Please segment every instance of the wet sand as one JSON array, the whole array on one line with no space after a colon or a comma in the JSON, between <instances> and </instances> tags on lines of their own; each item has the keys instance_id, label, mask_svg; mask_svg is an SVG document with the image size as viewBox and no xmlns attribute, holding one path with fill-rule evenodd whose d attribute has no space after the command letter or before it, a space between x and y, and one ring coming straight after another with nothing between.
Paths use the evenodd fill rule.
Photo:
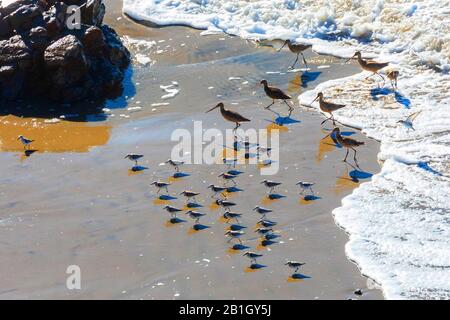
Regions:
<instances>
[{"instance_id":1,"label":"wet sand","mask_svg":"<svg viewBox=\"0 0 450 320\"><path fill-rule=\"evenodd\" d=\"M295 57L287 52L277 53L270 47L257 47L240 39L224 35L200 36L200 31L179 27L153 29L138 25L124 18L117 20L120 14L120 2L107 1L108 11L107 20L120 34L157 42L156 47L147 51L132 47L132 51L147 54L155 62L147 66L136 65L129 71L124 97L108 103L109 111L104 115L88 115L89 122L69 122L46 123L44 119L8 117L0 120L2 139L0 158L3 174L0 180L0 265L0 298L121 299L304 299L382 299L381 291L367 288L367 280L345 256L344 247L348 237L334 223L331 212L358 185L349 178L355 174L354 168L342 162L345 151L334 146L331 139L322 140L332 125L319 126L324 117L314 111L295 107L290 124L274 126L286 112L286 107L279 103L273 108L279 115L263 109L270 102L258 84L263 77L295 96L322 81L355 73L357 69L351 65L342 65L337 60L308 53L311 70L306 75L284 72ZM264 254L258 261L264 268L254 271L242 251L231 250L224 237L227 225L220 217L223 211L215 206L206 187L211 183L220 184L217 175L227 168L223 165L185 165L181 169L190 175L173 181L168 191L177 198L169 204L182 207L184 201L178 194L185 188L203 193L197 198L207 216L200 221L209 228L196 232L192 230L192 221L181 213L182 223L168 224L168 214L161 209L166 202L159 200L150 182L156 179L167 180L174 170L160 164L168 158L175 142L169 142L172 131L177 128L193 129L193 121L203 121L203 128L232 128L231 124L224 122L218 112L203 113L220 101L253 120L243 128L279 128L281 141L280 172L269 179L284 182L276 191L286 197L278 200L267 199L258 167L253 165L237 166L244 173L236 180L243 191L231 194L230 199L238 204L235 211L243 214L242 225L247 227L243 240L248 249ZM257 204L275 210L267 217L277 222L275 244L262 247L253 229L259 217L252 209ZM367 142L357 153L362 171L373 174L380 170L376 160L379 145L351 128L344 128L352 137ZM66 267L79 264L82 272L82 290L66 290ZM299 179L316 181L315 194L320 198L313 201L302 200L295 185ZM37 152L24 156L21 145L14 139L19 131L35 139ZM146 157L139 164L149 168L137 173L129 170L131 163L122 157L128 152L142 152ZM286 260L299 260L307 263L301 270L304 280L290 279L291 271L283 265ZM180 93L171 99L163 100L160 85L170 85L173 80L177 82ZM357 288L363 289L364 295L358 298L352 292ZM151 106L155 103L170 103L163 106ZM331 66L317 69L318 64Z\"/></svg>"}]
</instances>

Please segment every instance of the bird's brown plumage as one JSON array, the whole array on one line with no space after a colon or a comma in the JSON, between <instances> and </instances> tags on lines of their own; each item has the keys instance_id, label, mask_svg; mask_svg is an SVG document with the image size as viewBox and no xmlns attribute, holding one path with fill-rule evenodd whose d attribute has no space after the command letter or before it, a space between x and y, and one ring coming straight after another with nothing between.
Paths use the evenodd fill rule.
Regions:
<instances>
[{"instance_id":1,"label":"bird's brown plumage","mask_svg":"<svg viewBox=\"0 0 450 320\"><path fill-rule=\"evenodd\" d=\"M288 95L280 89L272 86L269 86L266 80L262 80L261 83L262 84L264 85L264 90L267 96L275 100L290 100L293 98L292 97Z\"/></svg>"}]
</instances>

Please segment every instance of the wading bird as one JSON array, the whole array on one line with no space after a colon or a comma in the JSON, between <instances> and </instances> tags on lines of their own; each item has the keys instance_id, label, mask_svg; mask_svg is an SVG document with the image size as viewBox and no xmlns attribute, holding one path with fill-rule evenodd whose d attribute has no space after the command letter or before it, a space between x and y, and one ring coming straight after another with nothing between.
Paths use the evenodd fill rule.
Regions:
<instances>
[{"instance_id":1,"label":"wading bird","mask_svg":"<svg viewBox=\"0 0 450 320\"><path fill-rule=\"evenodd\" d=\"M319 92L315 99L312 101L310 105L319 99L319 106L321 111L330 115L330 117L324 120L321 124L324 124L326 121L331 120L333 121L333 125L335 125L335 120L333 114L333 112L340 109L345 107L346 105L331 103L333 102L326 101L324 100L322 92Z\"/></svg>"},{"instance_id":2,"label":"wading bird","mask_svg":"<svg viewBox=\"0 0 450 320\"><path fill-rule=\"evenodd\" d=\"M237 177L237 176L227 173L221 173L218 177L222 178L226 181L231 180L235 186L237 184L235 180L233 179Z\"/></svg>"},{"instance_id":3,"label":"wading bird","mask_svg":"<svg viewBox=\"0 0 450 320\"><path fill-rule=\"evenodd\" d=\"M184 161L178 161L170 159L168 159L165 163L170 165L175 168L176 172L179 172L179 166L183 165L184 163Z\"/></svg>"},{"instance_id":4,"label":"wading bird","mask_svg":"<svg viewBox=\"0 0 450 320\"><path fill-rule=\"evenodd\" d=\"M176 208L172 206L166 205L163 209L170 213L172 218L176 218L176 213L182 211L181 209Z\"/></svg>"},{"instance_id":5,"label":"wading bird","mask_svg":"<svg viewBox=\"0 0 450 320\"><path fill-rule=\"evenodd\" d=\"M267 180L266 179L262 181L261 184L264 184L268 189L269 187L269 193L272 193L274 191L275 187L276 187L282 184L281 182L278 182Z\"/></svg>"},{"instance_id":6,"label":"wading bird","mask_svg":"<svg viewBox=\"0 0 450 320\"><path fill-rule=\"evenodd\" d=\"M186 197L186 201L188 201L191 197L195 202L196 200L196 198L194 198L200 194L201 193L190 191L184 190L186 191L181 192L180 195L184 195Z\"/></svg>"},{"instance_id":7,"label":"wading bird","mask_svg":"<svg viewBox=\"0 0 450 320\"><path fill-rule=\"evenodd\" d=\"M240 237L246 233L242 231L236 231L228 230L227 232L226 230L225 236L229 237L228 244L232 239L236 239L242 244Z\"/></svg>"},{"instance_id":8,"label":"wading bird","mask_svg":"<svg viewBox=\"0 0 450 320\"><path fill-rule=\"evenodd\" d=\"M157 194L159 194L161 190L161 189L165 189L166 193L169 193L168 188L169 185L171 185L171 183L169 183L158 181L154 181L149 185L153 185L158 189Z\"/></svg>"},{"instance_id":9,"label":"wading bird","mask_svg":"<svg viewBox=\"0 0 450 320\"><path fill-rule=\"evenodd\" d=\"M270 108L274 103L275 105L275 100L283 100L284 103L289 107L289 111L290 111L294 110L292 106L288 104L286 100L291 100L292 98L281 90L281 89L275 87L269 86L267 80L261 80L260 84L264 85L264 90L267 96L273 100L273 102L268 106L264 108L266 109L270 109Z\"/></svg>"},{"instance_id":10,"label":"wading bird","mask_svg":"<svg viewBox=\"0 0 450 320\"><path fill-rule=\"evenodd\" d=\"M211 197L212 198L218 194L218 193L222 193L227 190L227 187L216 186L212 184L207 187L213 191L213 195L212 193Z\"/></svg>"},{"instance_id":11,"label":"wading bird","mask_svg":"<svg viewBox=\"0 0 450 320\"><path fill-rule=\"evenodd\" d=\"M275 226L278 223L273 221L272 221L264 219L265 218L261 218L257 223L257 225L268 228Z\"/></svg>"},{"instance_id":12,"label":"wading bird","mask_svg":"<svg viewBox=\"0 0 450 320\"><path fill-rule=\"evenodd\" d=\"M300 181L295 184L297 185L302 189L301 194L305 194L303 193L307 190L310 190L313 195L314 193L314 192L312 188L313 187L315 183L308 182L304 181Z\"/></svg>"},{"instance_id":13,"label":"wading bird","mask_svg":"<svg viewBox=\"0 0 450 320\"><path fill-rule=\"evenodd\" d=\"M135 162L135 166L139 165L138 164L137 160L145 156L142 156L144 155L131 153L129 154L128 154L123 158L128 159Z\"/></svg>"},{"instance_id":14,"label":"wading bird","mask_svg":"<svg viewBox=\"0 0 450 320\"><path fill-rule=\"evenodd\" d=\"M35 140L28 139L26 138L22 135L18 136L17 140L20 140L23 145L24 149L25 149L29 148L31 143L35 141Z\"/></svg>"},{"instance_id":15,"label":"wading bird","mask_svg":"<svg viewBox=\"0 0 450 320\"><path fill-rule=\"evenodd\" d=\"M289 49L292 53L298 54L297 55L296 60L290 68L293 69L297 62L301 53L303 60L306 68L307 66L307 62L302 52L312 47L312 45L310 44L300 44L292 43L292 41L288 39L278 51L279 53L287 44Z\"/></svg>"},{"instance_id":16,"label":"wading bird","mask_svg":"<svg viewBox=\"0 0 450 320\"><path fill-rule=\"evenodd\" d=\"M360 51L357 51L352 57L345 61L347 62L353 58L357 57L358 61L358 62L362 69L373 73L365 79L367 79L373 76L373 75L377 75L381 77L384 83L385 81L384 77L380 74L377 72L389 65L389 63L381 63L373 61L363 59Z\"/></svg>"},{"instance_id":17,"label":"wading bird","mask_svg":"<svg viewBox=\"0 0 450 320\"><path fill-rule=\"evenodd\" d=\"M194 222L198 224L201 217L205 216L206 214L191 210L190 210L185 213L186 214L187 214L194 220L196 221Z\"/></svg>"},{"instance_id":18,"label":"wading bird","mask_svg":"<svg viewBox=\"0 0 450 320\"><path fill-rule=\"evenodd\" d=\"M220 111L224 119L228 121L233 122L237 125L236 126L233 130L234 131L241 126L241 122L249 122L250 120L248 119L236 112L225 108L223 103L220 103L211 109L207 111L207 113L217 108L220 108Z\"/></svg>"},{"instance_id":19,"label":"wading bird","mask_svg":"<svg viewBox=\"0 0 450 320\"><path fill-rule=\"evenodd\" d=\"M273 211L273 210L258 206L257 206L252 210L257 212L264 218L265 218L267 213L269 213Z\"/></svg>"},{"instance_id":20,"label":"wading bird","mask_svg":"<svg viewBox=\"0 0 450 320\"><path fill-rule=\"evenodd\" d=\"M299 269L302 266L306 264L304 263L303 263L295 261L288 261L284 264L286 265L290 268L294 269L294 273L296 273Z\"/></svg>"},{"instance_id":21,"label":"wading bird","mask_svg":"<svg viewBox=\"0 0 450 320\"><path fill-rule=\"evenodd\" d=\"M396 70L391 69L393 70L388 70L386 73L386 75L389 79L393 88L396 89L397 89L397 82L399 74L399 72L400 71Z\"/></svg>"},{"instance_id":22,"label":"wading bird","mask_svg":"<svg viewBox=\"0 0 450 320\"><path fill-rule=\"evenodd\" d=\"M223 207L226 211L230 211L230 207L231 207L236 205L236 203L226 200L216 200L216 204L219 206Z\"/></svg>"},{"instance_id":23,"label":"wading bird","mask_svg":"<svg viewBox=\"0 0 450 320\"><path fill-rule=\"evenodd\" d=\"M405 120L400 120L396 122L399 123L403 125L403 126L407 128L407 132L409 132L411 130L415 131L414 127L413 126L413 122L421 112L422 111L416 112L408 116Z\"/></svg>"},{"instance_id":24,"label":"wading bird","mask_svg":"<svg viewBox=\"0 0 450 320\"><path fill-rule=\"evenodd\" d=\"M250 259L251 263L257 264L255 263L257 263L256 259L263 256L262 254L258 254L254 252L248 251L244 253L243 256L246 256Z\"/></svg>"},{"instance_id":25,"label":"wading bird","mask_svg":"<svg viewBox=\"0 0 450 320\"><path fill-rule=\"evenodd\" d=\"M354 161L357 167L359 167L358 162L357 164L356 154L357 152L355 148L359 146L366 144L363 142L358 141L351 138L346 138L342 137L340 133L340 129L336 127L337 128L334 128L332 132L323 138L322 140L334 134L336 140L339 144L347 149L346 155L343 161L346 162L348 154L349 154L349 149L352 149L354 152Z\"/></svg>"},{"instance_id":26,"label":"wading bird","mask_svg":"<svg viewBox=\"0 0 450 320\"><path fill-rule=\"evenodd\" d=\"M243 215L235 212L229 211L228 211L224 213L223 216L225 219L230 220L234 219L237 223L241 223L239 221L239 218Z\"/></svg>"}]
</instances>

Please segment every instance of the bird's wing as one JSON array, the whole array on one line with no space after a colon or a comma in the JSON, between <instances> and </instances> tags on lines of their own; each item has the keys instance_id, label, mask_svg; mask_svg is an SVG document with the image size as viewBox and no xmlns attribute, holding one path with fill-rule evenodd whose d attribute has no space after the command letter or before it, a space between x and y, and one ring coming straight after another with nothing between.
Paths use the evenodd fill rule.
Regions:
<instances>
[{"instance_id":1,"label":"bird's wing","mask_svg":"<svg viewBox=\"0 0 450 320\"><path fill-rule=\"evenodd\" d=\"M285 93L285 92L278 88L274 87L269 87L272 92L278 96L283 99L291 99L293 98Z\"/></svg>"},{"instance_id":2,"label":"bird's wing","mask_svg":"<svg viewBox=\"0 0 450 320\"><path fill-rule=\"evenodd\" d=\"M412 123L417 117L421 112L422 111L417 111L419 112L416 112L408 116L406 120L407 121Z\"/></svg>"},{"instance_id":3,"label":"bird's wing","mask_svg":"<svg viewBox=\"0 0 450 320\"><path fill-rule=\"evenodd\" d=\"M347 105L339 104L338 104L327 102L328 104L328 108L332 111L334 111L342 108L346 106Z\"/></svg>"},{"instance_id":4,"label":"bird's wing","mask_svg":"<svg viewBox=\"0 0 450 320\"><path fill-rule=\"evenodd\" d=\"M364 144L366 143L362 142L349 138L342 138L342 139L344 142L345 143L352 146L359 146Z\"/></svg>"},{"instance_id":5,"label":"bird's wing","mask_svg":"<svg viewBox=\"0 0 450 320\"><path fill-rule=\"evenodd\" d=\"M383 68L389 65L389 63L381 63L373 61L367 61L367 63L369 66L380 67L378 68Z\"/></svg>"},{"instance_id":6,"label":"bird's wing","mask_svg":"<svg viewBox=\"0 0 450 320\"><path fill-rule=\"evenodd\" d=\"M248 119L236 112L231 110L228 110L229 113L236 119L240 122L247 122L251 120Z\"/></svg>"}]
</instances>

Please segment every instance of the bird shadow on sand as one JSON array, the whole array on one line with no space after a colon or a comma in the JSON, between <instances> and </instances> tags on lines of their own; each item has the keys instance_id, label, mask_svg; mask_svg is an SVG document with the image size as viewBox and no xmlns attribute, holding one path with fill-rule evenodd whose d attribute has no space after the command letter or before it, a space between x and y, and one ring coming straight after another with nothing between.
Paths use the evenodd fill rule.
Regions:
<instances>
[{"instance_id":1,"label":"bird shadow on sand","mask_svg":"<svg viewBox=\"0 0 450 320\"><path fill-rule=\"evenodd\" d=\"M307 88L309 82L312 82L318 79L322 72L316 71L312 72L308 71L306 71L302 73L301 78L301 87L303 88Z\"/></svg>"},{"instance_id":2,"label":"bird shadow on sand","mask_svg":"<svg viewBox=\"0 0 450 320\"><path fill-rule=\"evenodd\" d=\"M254 271L262 269L267 267L267 266L256 263L253 263L246 269L251 272L252 271Z\"/></svg>"},{"instance_id":3,"label":"bird shadow on sand","mask_svg":"<svg viewBox=\"0 0 450 320\"><path fill-rule=\"evenodd\" d=\"M129 170L136 173L137 172L141 172L148 169L148 167L137 165L138 166L134 166Z\"/></svg>"},{"instance_id":4,"label":"bird shadow on sand","mask_svg":"<svg viewBox=\"0 0 450 320\"><path fill-rule=\"evenodd\" d=\"M167 194L168 195L161 195L157 198L160 200L167 201L176 200L177 198Z\"/></svg>"},{"instance_id":5,"label":"bird shadow on sand","mask_svg":"<svg viewBox=\"0 0 450 320\"><path fill-rule=\"evenodd\" d=\"M227 193L232 193L241 192L245 190L239 188L235 186L230 186L232 187L228 187L226 190Z\"/></svg>"},{"instance_id":6,"label":"bird shadow on sand","mask_svg":"<svg viewBox=\"0 0 450 320\"><path fill-rule=\"evenodd\" d=\"M295 273L291 275L288 280L300 280L309 279L312 277L303 274L297 273Z\"/></svg>"},{"instance_id":7,"label":"bird shadow on sand","mask_svg":"<svg viewBox=\"0 0 450 320\"><path fill-rule=\"evenodd\" d=\"M192 227L193 230L196 231L200 231L210 228L210 226L205 225L198 223L196 225L195 223Z\"/></svg>"},{"instance_id":8,"label":"bird shadow on sand","mask_svg":"<svg viewBox=\"0 0 450 320\"><path fill-rule=\"evenodd\" d=\"M394 94L394 97L397 102L402 105L406 108L409 109L411 105L411 101L399 92L389 88L383 87L381 88L374 88L370 90L370 95L371 93L372 100L377 101L379 100L379 96L385 96L390 94Z\"/></svg>"},{"instance_id":9,"label":"bird shadow on sand","mask_svg":"<svg viewBox=\"0 0 450 320\"><path fill-rule=\"evenodd\" d=\"M274 193L270 193L272 194L268 194L267 197L270 200L276 200L284 198L286 198L286 196L280 194Z\"/></svg>"},{"instance_id":10,"label":"bird shadow on sand","mask_svg":"<svg viewBox=\"0 0 450 320\"><path fill-rule=\"evenodd\" d=\"M247 227L239 225L240 224L232 224L230 225L229 225L228 229L234 231L239 231L247 228Z\"/></svg>"},{"instance_id":11,"label":"bird shadow on sand","mask_svg":"<svg viewBox=\"0 0 450 320\"><path fill-rule=\"evenodd\" d=\"M203 207L203 206L197 203L193 202L190 202L186 204L186 207L190 209L196 208L200 208Z\"/></svg>"},{"instance_id":12,"label":"bird shadow on sand","mask_svg":"<svg viewBox=\"0 0 450 320\"><path fill-rule=\"evenodd\" d=\"M240 251L248 249L249 247L240 243L236 244L235 244L229 249L236 251Z\"/></svg>"},{"instance_id":13,"label":"bird shadow on sand","mask_svg":"<svg viewBox=\"0 0 450 320\"><path fill-rule=\"evenodd\" d=\"M187 221L182 219L181 219L177 217L175 217L170 219L169 218L168 223L173 225L183 223Z\"/></svg>"},{"instance_id":14,"label":"bird shadow on sand","mask_svg":"<svg viewBox=\"0 0 450 320\"><path fill-rule=\"evenodd\" d=\"M232 169L234 170L231 170L227 171L227 173L234 176L238 176L244 172L236 170Z\"/></svg>"},{"instance_id":15,"label":"bird shadow on sand","mask_svg":"<svg viewBox=\"0 0 450 320\"><path fill-rule=\"evenodd\" d=\"M28 149L30 150L25 150L23 154L24 154L25 157L29 157L33 154L39 150Z\"/></svg>"},{"instance_id":16,"label":"bird shadow on sand","mask_svg":"<svg viewBox=\"0 0 450 320\"><path fill-rule=\"evenodd\" d=\"M265 240L265 239L261 241L260 244L261 247L268 247L274 244L276 244L279 242L271 240Z\"/></svg>"},{"instance_id":17,"label":"bird shadow on sand","mask_svg":"<svg viewBox=\"0 0 450 320\"><path fill-rule=\"evenodd\" d=\"M294 124L301 123L301 121L296 119L292 118L292 111L294 110L289 111L287 116L284 116L277 112L271 109L266 109L272 112L275 116L274 120L270 120L266 119L266 121L267 121L274 124L278 126L290 125Z\"/></svg>"},{"instance_id":18,"label":"bird shadow on sand","mask_svg":"<svg viewBox=\"0 0 450 320\"><path fill-rule=\"evenodd\" d=\"M176 179L187 177L191 175L190 174L181 172L176 172L171 176Z\"/></svg>"},{"instance_id":19,"label":"bird shadow on sand","mask_svg":"<svg viewBox=\"0 0 450 320\"><path fill-rule=\"evenodd\" d=\"M301 201L303 201L307 203L319 200L321 199L321 197L313 195L306 195L301 197Z\"/></svg>"},{"instance_id":20,"label":"bird shadow on sand","mask_svg":"<svg viewBox=\"0 0 450 320\"><path fill-rule=\"evenodd\" d=\"M429 163L422 161L421 161L417 163L417 167L433 174L440 176L442 176L442 173L434 169L429 166Z\"/></svg>"}]
</instances>

